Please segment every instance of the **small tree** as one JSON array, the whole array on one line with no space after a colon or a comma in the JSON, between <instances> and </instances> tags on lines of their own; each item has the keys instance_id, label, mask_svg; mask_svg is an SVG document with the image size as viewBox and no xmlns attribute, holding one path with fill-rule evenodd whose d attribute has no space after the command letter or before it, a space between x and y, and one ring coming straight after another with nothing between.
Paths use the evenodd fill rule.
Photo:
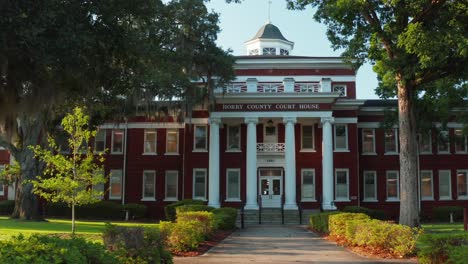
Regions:
<instances>
[{"instance_id":1,"label":"small tree","mask_svg":"<svg viewBox=\"0 0 468 264\"><path fill-rule=\"evenodd\" d=\"M55 202L64 202L71 208L72 214L72 234L75 234L75 206L98 202L104 193L91 187L105 183L102 166L104 159L102 154L95 155L87 145L90 138L96 136L96 131L91 131L88 126L89 120L89 116L85 115L81 108L77 107L63 119L61 123L65 132L69 136L68 143L71 153L61 153L59 147L53 138L48 139L50 149L45 149L38 146L32 147L36 158L44 162L46 166L42 176L37 176L37 180L32 180L33 186L33 192L48 201Z\"/></svg>"}]
</instances>

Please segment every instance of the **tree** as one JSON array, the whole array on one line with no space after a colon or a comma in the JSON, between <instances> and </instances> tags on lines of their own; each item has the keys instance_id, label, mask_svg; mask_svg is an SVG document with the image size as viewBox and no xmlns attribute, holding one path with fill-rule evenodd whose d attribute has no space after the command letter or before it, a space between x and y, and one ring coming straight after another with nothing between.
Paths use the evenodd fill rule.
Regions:
<instances>
[{"instance_id":1,"label":"tree","mask_svg":"<svg viewBox=\"0 0 468 264\"><path fill-rule=\"evenodd\" d=\"M92 187L106 183L101 164L105 161L102 153L95 155L88 145L89 140L96 135L96 131L88 130L89 116L85 115L81 108L77 107L62 120L61 124L68 137L68 143L71 153L62 153L60 148L52 138L48 139L48 148L43 148L39 146L32 147L36 158L45 163L45 169L42 175L38 175L37 179L30 181L33 185L33 192L48 201L65 203L71 208L72 214L72 234L75 234L75 207L81 205L99 202L104 193Z\"/></svg>"},{"instance_id":2,"label":"tree","mask_svg":"<svg viewBox=\"0 0 468 264\"><path fill-rule=\"evenodd\" d=\"M139 0L131 1L119 0L97 1L47 0L0 1L0 27L2 31L0 35L0 146L4 146L21 165L21 173L13 218L38 219L38 200L32 193L31 181L44 170L42 163L34 159L34 154L28 146L47 145L47 138L55 126L55 122L76 105L86 105L93 117L115 120L131 112L142 105L155 104L154 98L169 100L179 97L183 100L192 94L192 80L197 79L205 66L202 56L210 53L224 63L219 66L219 74L228 77L232 72L231 56L213 44L219 30L217 15L207 11L203 0L174 0L169 2L160 0ZM212 43L210 50L196 49Z\"/></svg>"},{"instance_id":3,"label":"tree","mask_svg":"<svg viewBox=\"0 0 468 264\"><path fill-rule=\"evenodd\" d=\"M452 80L455 88L460 87L467 81L468 63L468 43L466 22L468 18L468 5L466 1L435 0L395 0L391 1L365 0L356 1L352 0L327 1L311 0L287 0L290 8L303 9L310 4L316 11L314 18L328 26L327 35L335 49L345 48L343 56L350 60L355 60L355 65L360 66L366 59L375 62L374 71L378 73L380 95L398 96L398 111L400 147L400 223L409 226L419 226L417 187L417 130L415 110L418 101L437 81Z\"/></svg>"}]
</instances>

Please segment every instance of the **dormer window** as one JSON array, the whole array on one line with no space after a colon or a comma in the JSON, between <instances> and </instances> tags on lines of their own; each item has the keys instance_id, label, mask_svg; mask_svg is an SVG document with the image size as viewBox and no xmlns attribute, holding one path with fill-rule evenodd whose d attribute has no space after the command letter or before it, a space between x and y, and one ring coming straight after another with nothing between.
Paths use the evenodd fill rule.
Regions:
<instances>
[{"instance_id":1,"label":"dormer window","mask_svg":"<svg viewBox=\"0 0 468 264\"><path fill-rule=\"evenodd\" d=\"M259 50L257 49L253 49L249 51L249 55L252 55L250 56L255 55L259 55Z\"/></svg>"},{"instance_id":2,"label":"dormer window","mask_svg":"<svg viewBox=\"0 0 468 264\"><path fill-rule=\"evenodd\" d=\"M280 49L280 55L284 55L285 56L289 55L289 51L285 49Z\"/></svg>"},{"instance_id":3,"label":"dormer window","mask_svg":"<svg viewBox=\"0 0 468 264\"><path fill-rule=\"evenodd\" d=\"M263 55L276 55L276 48L263 48Z\"/></svg>"}]
</instances>

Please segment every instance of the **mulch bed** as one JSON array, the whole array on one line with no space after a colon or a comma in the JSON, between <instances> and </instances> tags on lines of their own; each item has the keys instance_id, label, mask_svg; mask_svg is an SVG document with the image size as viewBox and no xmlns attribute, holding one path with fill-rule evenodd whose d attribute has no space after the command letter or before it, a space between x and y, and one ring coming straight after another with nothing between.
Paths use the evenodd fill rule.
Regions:
<instances>
[{"instance_id":1,"label":"mulch bed","mask_svg":"<svg viewBox=\"0 0 468 264\"><path fill-rule=\"evenodd\" d=\"M187 252L173 252L174 257L175 256L184 257L193 257L198 256L203 254L213 247L217 245L226 238L234 232L234 230L227 231L223 230L218 230L211 236L209 240L202 242L196 250Z\"/></svg>"}]
</instances>

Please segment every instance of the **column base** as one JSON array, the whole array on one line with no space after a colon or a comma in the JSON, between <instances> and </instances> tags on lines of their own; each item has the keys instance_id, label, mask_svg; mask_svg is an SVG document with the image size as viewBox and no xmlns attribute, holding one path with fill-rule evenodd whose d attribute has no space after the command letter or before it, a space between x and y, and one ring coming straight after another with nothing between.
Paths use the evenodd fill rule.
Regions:
<instances>
[{"instance_id":1,"label":"column base","mask_svg":"<svg viewBox=\"0 0 468 264\"><path fill-rule=\"evenodd\" d=\"M256 204L247 204L244 206L244 210L258 210L259 208L260 207Z\"/></svg>"},{"instance_id":2,"label":"column base","mask_svg":"<svg viewBox=\"0 0 468 264\"><path fill-rule=\"evenodd\" d=\"M216 208L220 208L221 207L220 203L210 203L209 201L208 206Z\"/></svg>"},{"instance_id":3,"label":"column base","mask_svg":"<svg viewBox=\"0 0 468 264\"><path fill-rule=\"evenodd\" d=\"M298 210L298 208L297 204L293 203L295 204L285 204L283 208L285 209L283 210Z\"/></svg>"},{"instance_id":4,"label":"column base","mask_svg":"<svg viewBox=\"0 0 468 264\"><path fill-rule=\"evenodd\" d=\"M333 205L327 204L322 204L322 207L324 211L333 211L337 210L337 207Z\"/></svg>"}]
</instances>

